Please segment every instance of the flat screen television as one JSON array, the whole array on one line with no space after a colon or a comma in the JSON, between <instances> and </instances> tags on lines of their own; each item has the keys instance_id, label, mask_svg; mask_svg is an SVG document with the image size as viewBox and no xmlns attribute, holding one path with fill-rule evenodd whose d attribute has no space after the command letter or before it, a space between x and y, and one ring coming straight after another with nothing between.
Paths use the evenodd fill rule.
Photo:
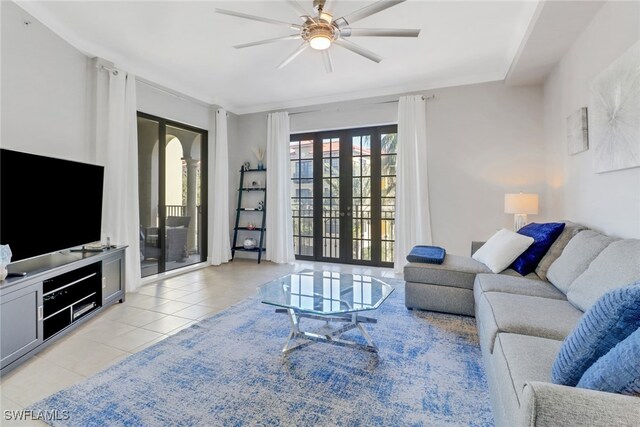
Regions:
<instances>
[{"instance_id":1,"label":"flat screen television","mask_svg":"<svg viewBox=\"0 0 640 427\"><path fill-rule=\"evenodd\" d=\"M26 153L0 148L0 243L4 245L9 244L12 252L11 262L22 260L91 243L101 239L101 226L103 191L104 167L96 165Z\"/></svg>"}]
</instances>

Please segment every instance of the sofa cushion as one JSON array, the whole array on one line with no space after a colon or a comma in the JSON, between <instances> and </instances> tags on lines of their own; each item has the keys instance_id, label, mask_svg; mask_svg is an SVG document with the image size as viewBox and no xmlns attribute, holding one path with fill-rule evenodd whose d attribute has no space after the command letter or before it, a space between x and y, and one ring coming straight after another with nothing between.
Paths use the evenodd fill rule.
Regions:
<instances>
[{"instance_id":1,"label":"sofa cushion","mask_svg":"<svg viewBox=\"0 0 640 427\"><path fill-rule=\"evenodd\" d=\"M497 336L493 357L504 359L503 369L507 369L500 374L501 386L514 391L521 405L521 398L525 383L532 381L551 382L550 367L562 343L561 341L526 335L507 333L501 333Z\"/></svg>"},{"instance_id":2,"label":"sofa cushion","mask_svg":"<svg viewBox=\"0 0 640 427\"><path fill-rule=\"evenodd\" d=\"M536 267L535 272L542 280L547 280L547 272L550 266L562 253L567 244L575 235L581 231L586 230L586 227L574 223L569 221L560 221L566 224L560 235L553 243Z\"/></svg>"},{"instance_id":3,"label":"sofa cushion","mask_svg":"<svg viewBox=\"0 0 640 427\"><path fill-rule=\"evenodd\" d=\"M577 385L578 387L629 395L640 396L640 328L615 346L614 348L595 362L584 374Z\"/></svg>"},{"instance_id":4,"label":"sofa cushion","mask_svg":"<svg viewBox=\"0 0 640 427\"><path fill-rule=\"evenodd\" d=\"M553 382L562 385L575 386L585 372L591 365L634 331L640 327L640 283L612 291L604 295L586 312L570 335L565 340L552 368L552 374Z\"/></svg>"},{"instance_id":5,"label":"sofa cushion","mask_svg":"<svg viewBox=\"0 0 640 427\"><path fill-rule=\"evenodd\" d=\"M457 287L423 283L418 283L407 281L405 284L405 306L410 309L418 308L424 310L453 314L459 314L469 316L474 316L474 299L473 292L468 289Z\"/></svg>"},{"instance_id":6,"label":"sofa cushion","mask_svg":"<svg viewBox=\"0 0 640 427\"><path fill-rule=\"evenodd\" d=\"M481 247L472 255L472 258L486 265L493 273L498 273L504 270L519 256L534 243L534 239L503 228L497 232Z\"/></svg>"},{"instance_id":7,"label":"sofa cushion","mask_svg":"<svg viewBox=\"0 0 640 427\"><path fill-rule=\"evenodd\" d=\"M640 281L640 240L634 239L625 239L616 241L607 246L591 263L587 269L571 285L567 293L567 299L577 307L584 311L588 310L602 295L611 290Z\"/></svg>"},{"instance_id":8,"label":"sofa cushion","mask_svg":"<svg viewBox=\"0 0 640 427\"><path fill-rule=\"evenodd\" d=\"M548 280L555 286L566 294L570 286L575 280L579 276L587 269L589 265L600 253L604 248L617 239L606 236L591 230L585 230L578 233L569 241L561 255L551 265L547 273Z\"/></svg>"},{"instance_id":9,"label":"sofa cushion","mask_svg":"<svg viewBox=\"0 0 640 427\"><path fill-rule=\"evenodd\" d=\"M555 222L551 223L531 223L519 229L517 233L534 238L533 244L522 253L513 263L511 267L523 276L534 272L539 262L562 232L564 230L565 224L561 222Z\"/></svg>"},{"instance_id":10,"label":"sofa cushion","mask_svg":"<svg viewBox=\"0 0 640 427\"><path fill-rule=\"evenodd\" d=\"M485 274L477 274L474 285L474 293L477 300L483 292L502 292L512 294L524 295L563 300L567 300L564 294L548 282L544 281L520 277L513 277L505 275Z\"/></svg>"},{"instance_id":11,"label":"sofa cushion","mask_svg":"<svg viewBox=\"0 0 640 427\"><path fill-rule=\"evenodd\" d=\"M503 332L534 336L551 339L562 340L572 331L582 315L582 312L578 310L567 301L562 300L496 292L485 292L476 303L476 319L478 326L478 332L481 344L492 352L497 334Z\"/></svg>"},{"instance_id":12,"label":"sofa cushion","mask_svg":"<svg viewBox=\"0 0 640 427\"><path fill-rule=\"evenodd\" d=\"M477 273L487 273L491 271L483 264L469 257L447 254L442 264L409 263L404 266L404 279L409 282L436 284L446 286L458 287L472 290L475 277Z\"/></svg>"},{"instance_id":13,"label":"sofa cushion","mask_svg":"<svg viewBox=\"0 0 640 427\"><path fill-rule=\"evenodd\" d=\"M506 275L515 277L520 278L525 278L533 280L541 280L537 275L536 273L531 273L527 275L523 276L514 270L510 268L509 268L498 274L502 275Z\"/></svg>"}]
</instances>

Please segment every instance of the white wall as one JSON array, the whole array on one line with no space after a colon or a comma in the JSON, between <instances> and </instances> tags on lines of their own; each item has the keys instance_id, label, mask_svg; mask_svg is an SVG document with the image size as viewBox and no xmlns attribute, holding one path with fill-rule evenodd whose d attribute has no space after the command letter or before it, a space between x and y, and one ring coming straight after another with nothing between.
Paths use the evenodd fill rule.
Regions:
<instances>
[{"instance_id":1,"label":"white wall","mask_svg":"<svg viewBox=\"0 0 640 427\"><path fill-rule=\"evenodd\" d=\"M1 140L3 148L68 159L89 162L93 155L90 142L90 102L87 89L88 81L87 76L88 58L56 35L12 2L0 1L1 17ZM29 21L30 25L25 25L24 21Z\"/></svg>"},{"instance_id":2,"label":"white wall","mask_svg":"<svg viewBox=\"0 0 640 427\"><path fill-rule=\"evenodd\" d=\"M640 168L596 174L593 167L593 149L570 157L566 150L566 118L580 107L588 106L590 81L640 38L640 3L612 1L604 5L544 82L544 128L548 167L547 176L549 187L547 205L554 206L553 216L570 219L606 233L622 237L640 238Z\"/></svg>"},{"instance_id":3,"label":"white wall","mask_svg":"<svg viewBox=\"0 0 640 427\"><path fill-rule=\"evenodd\" d=\"M498 82L448 88L425 92L425 95L436 94L435 99L429 100L427 111L430 198L434 244L445 247L449 253L468 255L471 241L488 239L499 227L512 227L513 217L503 213L503 193L522 191L539 193L543 200L546 191L542 124L542 90L541 86L519 87L507 87ZM312 130L323 130L393 123L397 123L397 103L388 103L388 98L349 102L298 109L310 112L290 116L292 133ZM239 176L237 171L244 160L256 162L250 147L266 144L266 124L265 113L237 116L237 129L230 136L230 193L234 198ZM548 206L542 203L540 215L530 217L531 222L550 218ZM230 205L235 207L235 198Z\"/></svg>"},{"instance_id":4,"label":"white wall","mask_svg":"<svg viewBox=\"0 0 640 427\"><path fill-rule=\"evenodd\" d=\"M471 240L486 240L500 227L513 228L513 215L504 214L504 194L519 191L537 193L544 197L546 189L544 178L544 151L542 141L542 90L541 86L505 87L501 82L436 90L436 98L428 102L427 122L430 198L434 243L443 246L451 253L469 255ZM548 215L548 206L541 204L539 215L530 216L529 220L538 222L553 218Z\"/></svg>"}]
</instances>

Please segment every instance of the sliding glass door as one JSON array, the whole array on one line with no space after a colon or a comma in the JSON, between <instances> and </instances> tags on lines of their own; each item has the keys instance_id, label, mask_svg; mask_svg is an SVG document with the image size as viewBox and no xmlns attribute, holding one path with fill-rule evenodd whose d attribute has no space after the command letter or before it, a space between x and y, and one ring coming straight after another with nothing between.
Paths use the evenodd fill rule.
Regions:
<instances>
[{"instance_id":1,"label":"sliding glass door","mask_svg":"<svg viewBox=\"0 0 640 427\"><path fill-rule=\"evenodd\" d=\"M393 264L393 254L395 206L395 152L397 132L397 126L380 127L323 132L310 134L292 135L290 145L293 223L294 229L294 249L298 258L322 261L389 266Z\"/></svg>"},{"instance_id":2,"label":"sliding glass door","mask_svg":"<svg viewBox=\"0 0 640 427\"><path fill-rule=\"evenodd\" d=\"M206 217L207 131L146 114L138 112L139 197L140 205L140 258L143 277L205 261L207 256L206 242L207 230Z\"/></svg>"}]
</instances>

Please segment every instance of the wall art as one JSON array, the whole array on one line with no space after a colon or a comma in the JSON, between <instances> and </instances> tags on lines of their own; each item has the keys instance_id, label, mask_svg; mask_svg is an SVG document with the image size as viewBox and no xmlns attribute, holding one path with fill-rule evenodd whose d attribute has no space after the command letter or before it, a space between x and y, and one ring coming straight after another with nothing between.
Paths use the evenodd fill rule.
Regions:
<instances>
[{"instance_id":1,"label":"wall art","mask_svg":"<svg viewBox=\"0 0 640 427\"><path fill-rule=\"evenodd\" d=\"M589 136L594 154L594 169L598 173L630 168L640 166L640 41L635 44L594 79L591 86L591 93L589 107Z\"/></svg>"},{"instance_id":2,"label":"wall art","mask_svg":"<svg viewBox=\"0 0 640 427\"><path fill-rule=\"evenodd\" d=\"M587 107L582 107L567 118L567 142L568 154L573 155L588 150L588 135L587 112Z\"/></svg>"}]
</instances>

